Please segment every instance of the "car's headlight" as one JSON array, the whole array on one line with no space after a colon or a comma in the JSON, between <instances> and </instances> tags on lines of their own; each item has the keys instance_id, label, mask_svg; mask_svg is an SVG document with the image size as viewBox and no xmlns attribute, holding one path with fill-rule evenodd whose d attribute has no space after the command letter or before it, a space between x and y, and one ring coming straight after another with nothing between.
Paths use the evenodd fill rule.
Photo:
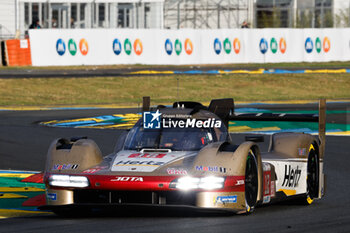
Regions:
<instances>
[{"instance_id":1,"label":"car's headlight","mask_svg":"<svg viewBox=\"0 0 350 233\"><path fill-rule=\"evenodd\" d=\"M177 180L176 185L175 187L179 189L184 190L199 189L197 188L208 190L219 189L224 187L224 183L225 179L224 177L214 177L210 176L210 177L197 178L193 177L182 177Z\"/></svg>"},{"instance_id":2,"label":"car's headlight","mask_svg":"<svg viewBox=\"0 0 350 233\"><path fill-rule=\"evenodd\" d=\"M219 189L224 187L224 183L225 179L224 177L205 177L200 179L199 188L208 190Z\"/></svg>"},{"instance_id":3,"label":"car's headlight","mask_svg":"<svg viewBox=\"0 0 350 233\"><path fill-rule=\"evenodd\" d=\"M51 175L48 180L49 185L53 186L64 187L72 187L81 188L88 187L89 185L89 181L87 177L83 176L79 176L61 175Z\"/></svg>"}]
</instances>

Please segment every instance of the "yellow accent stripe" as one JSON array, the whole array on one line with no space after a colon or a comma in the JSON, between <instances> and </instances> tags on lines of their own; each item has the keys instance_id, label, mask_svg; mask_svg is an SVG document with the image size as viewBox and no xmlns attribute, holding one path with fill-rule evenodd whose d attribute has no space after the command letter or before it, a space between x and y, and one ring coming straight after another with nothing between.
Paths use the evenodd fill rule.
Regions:
<instances>
[{"instance_id":1,"label":"yellow accent stripe","mask_svg":"<svg viewBox=\"0 0 350 233\"><path fill-rule=\"evenodd\" d=\"M38 192L45 191L45 189L29 187L0 187L0 192Z\"/></svg>"},{"instance_id":2,"label":"yellow accent stripe","mask_svg":"<svg viewBox=\"0 0 350 233\"><path fill-rule=\"evenodd\" d=\"M295 195L296 194L296 190L289 190L285 189L281 189L277 191L282 191L288 196Z\"/></svg>"},{"instance_id":3,"label":"yellow accent stripe","mask_svg":"<svg viewBox=\"0 0 350 233\"><path fill-rule=\"evenodd\" d=\"M17 198L28 198L27 196L11 193L2 193L4 194L0 194L0 199L4 199Z\"/></svg>"},{"instance_id":4,"label":"yellow accent stripe","mask_svg":"<svg viewBox=\"0 0 350 233\"><path fill-rule=\"evenodd\" d=\"M253 128L246 126L230 126L229 128L229 132L238 132L249 131Z\"/></svg>"},{"instance_id":5,"label":"yellow accent stripe","mask_svg":"<svg viewBox=\"0 0 350 233\"><path fill-rule=\"evenodd\" d=\"M232 71L219 70L219 73L222 74L263 74L265 70L263 69L259 69L257 70L230 70Z\"/></svg>"},{"instance_id":6,"label":"yellow accent stripe","mask_svg":"<svg viewBox=\"0 0 350 233\"><path fill-rule=\"evenodd\" d=\"M241 132L258 131L273 131L282 130L278 127L269 127L257 128L253 128L246 126L230 126L229 128L229 132Z\"/></svg>"},{"instance_id":7,"label":"yellow accent stripe","mask_svg":"<svg viewBox=\"0 0 350 233\"><path fill-rule=\"evenodd\" d=\"M174 74L174 71L162 71L148 70L145 70L141 71L137 71L129 73L130 74Z\"/></svg>"},{"instance_id":8,"label":"yellow accent stripe","mask_svg":"<svg viewBox=\"0 0 350 233\"><path fill-rule=\"evenodd\" d=\"M6 209L0 209L0 218L6 218L17 217L26 216L42 214L52 214L51 212L33 211L22 210Z\"/></svg>"},{"instance_id":9,"label":"yellow accent stripe","mask_svg":"<svg viewBox=\"0 0 350 233\"><path fill-rule=\"evenodd\" d=\"M305 70L305 73L347 73L347 70L345 69L336 69L332 70L326 69L321 69L319 70Z\"/></svg>"},{"instance_id":10,"label":"yellow accent stripe","mask_svg":"<svg viewBox=\"0 0 350 233\"><path fill-rule=\"evenodd\" d=\"M350 131L346 131L342 132L331 132L325 134L327 135L336 135L341 136L350 135Z\"/></svg>"},{"instance_id":11,"label":"yellow accent stripe","mask_svg":"<svg viewBox=\"0 0 350 233\"><path fill-rule=\"evenodd\" d=\"M0 177L11 177L22 178L26 178L30 176L34 175L34 173L32 174L24 173L26 174L20 173L0 173Z\"/></svg>"}]
</instances>

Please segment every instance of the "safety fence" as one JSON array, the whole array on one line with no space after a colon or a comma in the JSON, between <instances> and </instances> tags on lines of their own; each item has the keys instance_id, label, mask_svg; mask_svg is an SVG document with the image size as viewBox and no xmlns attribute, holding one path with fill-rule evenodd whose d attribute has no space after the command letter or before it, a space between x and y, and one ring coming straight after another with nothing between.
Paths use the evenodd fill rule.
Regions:
<instances>
[{"instance_id":1,"label":"safety fence","mask_svg":"<svg viewBox=\"0 0 350 233\"><path fill-rule=\"evenodd\" d=\"M142 29L137 30L129 29L66 29L62 30L52 29L37 29L28 31L30 40L8 40L2 42L2 64L13 66L22 65L47 66L98 65L137 64L160 65L223 64L256 63L308 62L350 61L350 29L282 29L228 29L206 30L183 29L178 30Z\"/></svg>"},{"instance_id":2,"label":"safety fence","mask_svg":"<svg viewBox=\"0 0 350 233\"><path fill-rule=\"evenodd\" d=\"M51 30L46 29L42 30L29 30L33 66L105 65L122 64L149 64L172 65L203 64L248 63L312 62L345 61L350 60L350 30L346 29L229 29L207 30L169 30L147 29L136 30L126 29L121 30L109 29L83 29Z\"/></svg>"}]
</instances>

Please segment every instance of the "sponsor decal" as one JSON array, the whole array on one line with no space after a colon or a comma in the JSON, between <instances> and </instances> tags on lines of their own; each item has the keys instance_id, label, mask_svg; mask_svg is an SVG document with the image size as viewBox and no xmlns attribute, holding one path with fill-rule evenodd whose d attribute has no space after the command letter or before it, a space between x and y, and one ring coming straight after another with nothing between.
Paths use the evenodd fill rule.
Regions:
<instances>
[{"instance_id":1,"label":"sponsor decal","mask_svg":"<svg viewBox=\"0 0 350 233\"><path fill-rule=\"evenodd\" d=\"M315 41L315 46L317 53L320 53L322 49L322 45L321 41L319 37L317 37Z\"/></svg>"},{"instance_id":2,"label":"sponsor decal","mask_svg":"<svg viewBox=\"0 0 350 233\"><path fill-rule=\"evenodd\" d=\"M143 127L146 129L160 129L161 125L160 123L160 119L161 113L160 114L158 109L156 112L144 112L143 115Z\"/></svg>"},{"instance_id":3,"label":"sponsor decal","mask_svg":"<svg viewBox=\"0 0 350 233\"><path fill-rule=\"evenodd\" d=\"M327 37L325 37L323 41L323 48L324 52L328 53L331 47L330 39Z\"/></svg>"},{"instance_id":4,"label":"sponsor decal","mask_svg":"<svg viewBox=\"0 0 350 233\"><path fill-rule=\"evenodd\" d=\"M266 39L264 38L263 37L260 41L259 46L261 53L264 54L268 51L268 43Z\"/></svg>"},{"instance_id":5,"label":"sponsor decal","mask_svg":"<svg viewBox=\"0 0 350 233\"><path fill-rule=\"evenodd\" d=\"M270 202L271 196L271 165L267 163L263 163L263 177L264 181L263 186L263 203L267 203Z\"/></svg>"},{"instance_id":6,"label":"sponsor decal","mask_svg":"<svg viewBox=\"0 0 350 233\"><path fill-rule=\"evenodd\" d=\"M65 170L70 169L74 170L72 169L77 169L79 165L77 164L55 164L52 169L53 170Z\"/></svg>"},{"instance_id":7,"label":"sponsor decal","mask_svg":"<svg viewBox=\"0 0 350 233\"><path fill-rule=\"evenodd\" d=\"M56 43L56 50L59 55L62 56L65 54L66 48L65 43L62 39L58 39Z\"/></svg>"},{"instance_id":8,"label":"sponsor decal","mask_svg":"<svg viewBox=\"0 0 350 233\"><path fill-rule=\"evenodd\" d=\"M118 175L115 179L111 179L111 181L120 182L129 182L127 181L136 182L143 182L143 177L118 177Z\"/></svg>"},{"instance_id":9,"label":"sponsor decal","mask_svg":"<svg viewBox=\"0 0 350 233\"><path fill-rule=\"evenodd\" d=\"M306 154L306 148L298 148L298 155L301 156L305 156Z\"/></svg>"},{"instance_id":10,"label":"sponsor decal","mask_svg":"<svg viewBox=\"0 0 350 233\"><path fill-rule=\"evenodd\" d=\"M187 171L183 169L168 168L167 171L168 174L171 175L187 175Z\"/></svg>"},{"instance_id":11,"label":"sponsor decal","mask_svg":"<svg viewBox=\"0 0 350 233\"><path fill-rule=\"evenodd\" d=\"M229 39L227 38L226 38L223 43L224 51L225 49L226 54L229 54L231 51L231 43Z\"/></svg>"},{"instance_id":12,"label":"sponsor decal","mask_svg":"<svg viewBox=\"0 0 350 233\"><path fill-rule=\"evenodd\" d=\"M270 45L271 51L272 53L276 53L278 49L278 45L276 39L275 38L271 38Z\"/></svg>"},{"instance_id":13,"label":"sponsor decal","mask_svg":"<svg viewBox=\"0 0 350 233\"><path fill-rule=\"evenodd\" d=\"M271 199L271 197L269 196L264 196L263 199L263 203L269 203Z\"/></svg>"},{"instance_id":14,"label":"sponsor decal","mask_svg":"<svg viewBox=\"0 0 350 233\"><path fill-rule=\"evenodd\" d=\"M73 56L75 56L77 52L77 46L74 40L75 39L69 39L68 44L68 49L69 53Z\"/></svg>"},{"instance_id":15,"label":"sponsor decal","mask_svg":"<svg viewBox=\"0 0 350 233\"><path fill-rule=\"evenodd\" d=\"M190 39L188 37L185 41L184 46L185 52L189 55L191 55L193 51L193 45Z\"/></svg>"},{"instance_id":16,"label":"sponsor decal","mask_svg":"<svg viewBox=\"0 0 350 233\"><path fill-rule=\"evenodd\" d=\"M119 39L115 38L117 39L114 39L113 44L113 52L117 55L119 55L121 53L122 49L121 42L120 43Z\"/></svg>"},{"instance_id":17,"label":"sponsor decal","mask_svg":"<svg viewBox=\"0 0 350 233\"><path fill-rule=\"evenodd\" d=\"M92 169L88 169L82 172L85 173L92 174L101 170L101 168L90 168Z\"/></svg>"},{"instance_id":18,"label":"sponsor decal","mask_svg":"<svg viewBox=\"0 0 350 233\"><path fill-rule=\"evenodd\" d=\"M141 55L143 51L143 47L142 43L140 39L136 39L134 42L134 46L133 44L134 50L136 55L140 56Z\"/></svg>"},{"instance_id":19,"label":"sponsor decal","mask_svg":"<svg viewBox=\"0 0 350 233\"><path fill-rule=\"evenodd\" d=\"M301 171L297 165L297 167L293 167L290 165L285 165L285 172L284 179L282 185L282 186L287 187L297 187L301 176Z\"/></svg>"},{"instance_id":20,"label":"sponsor decal","mask_svg":"<svg viewBox=\"0 0 350 233\"><path fill-rule=\"evenodd\" d=\"M268 172L270 173L264 175L264 195L269 195L270 193L270 189L271 175L270 176L271 172Z\"/></svg>"},{"instance_id":21,"label":"sponsor decal","mask_svg":"<svg viewBox=\"0 0 350 233\"><path fill-rule=\"evenodd\" d=\"M116 166L134 166L132 165L141 166L160 166L164 164L164 162L154 161L138 161L132 160L129 160L125 161L119 161L115 164L113 165Z\"/></svg>"},{"instance_id":22,"label":"sponsor decal","mask_svg":"<svg viewBox=\"0 0 350 233\"><path fill-rule=\"evenodd\" d=\"M87 173L91 174L99 171L103 169L107 168L107 166L96 166L96 167L88 169L84 171L83 172L83 173Z\"/></svg>"},{"instance_id":23,"label":"sponsor decal","mask_svg":"<svg viewBox=\"0 0 350 233\"><path fill-rule=\"evenodd\" d=\"M217 55L219 55L221 52L221 42L217 37L214 41L214 50Z\"/></svg>"},{"instance_id":24,"label":"sponsor decal","mask_svg":"<svg viewBox=\"0 0 350 233\"><path fill-rule=\"evenodd\" d=\"M236 38L233 40L233 44L231 44L231 42L229 38L225 38L222 44L219 38L215 38L214 43L214 50L217 55L219 55L220 54L222 50L224 50L226 54L230 54L232 49L232 46L236 54L238 54L240 51L240 42L238 38Z\"/></svg>"},{"instance_id":25,"label":"sponsor decal","mask_svg":"<svg viewBox=\"0 0 350 233\"><path fill-rule=\"evenodd\" d=\"M130 155L129 154L128 158L163 158L163 157L167 155L165 153L155 154L143 153L145 154L139 153L134 153Z\"/></svg>"},{"instance_id":26,"label":"sponsor decal","mask_svg":"<svg viewBox=\"0 0 350 233\"><path fill-rule=\"evenodd\" d=\"M52 201L56 201L57 199L57 194L55 193L47 193L47 198Z\"/></svg>"},{"instance_id":27,"label":"sponsor decal","mask_svg":"<svg viewBox=\"0 0 350 233\"><path fill-rule=\"evenodd\" d=\"M275 181L271 181L270 184L270 189L271 193L270 193L272 197L275 197L275 193L276 195L275 190Z\"/></svg>"},{"instance_id":28,"label":"sponsor decal","mask_svg":"<svg viewBox=\"0 0 350 233\"><path fill-rule=\"evenodd\" d=\"M130 55L132 50L132 48L130 40L128 38L124 40L124 50L127 55Z\"/></svg>"},{"instance_id":29,"label":"sponsor decal","mask_svg":"<svg viewBox=\"0 0 350 233\"><path fill-rule=\"evenodd\" d=\"M168 55L171 55L173 51L173 46L171 41L169 40L171 39L166 39L165 44L165 50Z\"/></svg>"},{"instance_id":30,"label":"sponsor decal","mask_svg":"<svg viewBox=\"0 0 350 233\"><path fill-rule=\"evenodd\" d=\"M237 180L237 183L235 184L236 186L241 185L242 185L246 182L243 180Z\"/></svg>"},{"instance_id":31,"label":"sponsor decal","mask_svg":"<svg viewBox=\"0 0 350 233\"><path fill-rule=\"evenodd\" d=\"M240 52L241 46L240 40L237 38L235 38L233 42L233 47L236 54L238 54Z\"/></svg>"},{"instance_id":32,"label":"sponsor decal","mask_svg":"<svg viewBox=\"0 0 350 233\"><path fill-rule=\"evenodd\" d=\"M212 166L196 166L196 170L201 171L217 172L226 173L226 168L222 167Z\"/></svg>"},{"instance_id":33,"label":"sponsor decal","mask_svg":"<svg viewBox=\"0 0 350 233\"><path fill-rule=\"evenodd\" d=\"M310 37L308 37L305 42L305 49L307 53L311 53L313 50L313 43Z\"/></svg>"},{"instance_id":34,"label":"sponsor decal","mask_svg":"<svg viewBox=\"0 0 350 233\"><path fill-rule=\"evenodd\" d=\"M233 203L237 203L237 195L234 195L230 196L217 196L215 200L215 204L220 204Z\"/></svg>"},{"instance_id":35,"label":"sponsor decal","mask_svg":"<svg viewBox=\"0 0 350 233\"><path fill-rule=\"evenodd\" d=\"M88 54L88 51L89 49L87 41L85 39L81 39L79 43L79 48L82 55L84 56Z\"/></svg>"},{"instance_id":36,"label":"sponsor decal","mask_svg":"<svg viewBox=\"0 0 350 233\"><path fill-rule=\"evenodd\" d=\"M330 39L328 37L324 37L323 42L322 44L322 40L319 37L316 37L315 42L315 50L317 53L321 53L322 49L323 49L324 52L327 53L330 51L331 45ZM313 50L313 42L311 38L309 37L308 37L305 42L305 49L307 53L311 53Z\"/></svg>"},{"instance_id":37,"label":"sponsor decal","mask_svg":"<svg viewBox=\"0 0 350 233\"><path fill-rule=\"evenodd\" d=\"M175 42L175 51L177 55L180 55L182 51L182 44L180 40L178 39L176 39Z\"/></svg>"},{"instance_id":38,"label":"sponsor decal","mask_svg":"<svg viewBox=\"0 0 350 233\"><path fill-rule=\"evenodd\" d=\"M287 48L286 42L284 38L280 38L279 47L282 54L284 54L286 52L286 48Z\"/></svg>"}]
</instances>

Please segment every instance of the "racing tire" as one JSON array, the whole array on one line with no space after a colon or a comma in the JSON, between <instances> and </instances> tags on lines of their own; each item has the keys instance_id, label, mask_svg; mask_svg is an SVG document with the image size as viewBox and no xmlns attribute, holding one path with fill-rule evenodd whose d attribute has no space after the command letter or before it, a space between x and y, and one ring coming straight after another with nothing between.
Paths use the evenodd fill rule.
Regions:
<instances>
[{"instance_id":1,"label":"racing tire","mask_svg":"<svg viewBox=\"0 0 350 233\"><path fill-rule=\"evenodd\" d=\"M309 150L307 165L307 173L306 182L307 186L306 195L299 199L299 203L305 205L309 205L313 203L314 199L318 197L319 187L319 157L316 148L314 144L311 144Z\"/></svg>"},{"instance_id":2,"label":"racing tire","mask_svg":"<svg viewBox=\"0 0 350 233\"><path fill-rule=\"evenodd\" d=\"M245 173L245 193L246 213L248 214L253 212L257 202L258 192L258 167L256 158L252 150L251 149L247 157Z\"/></svg>"}]
</instances>

